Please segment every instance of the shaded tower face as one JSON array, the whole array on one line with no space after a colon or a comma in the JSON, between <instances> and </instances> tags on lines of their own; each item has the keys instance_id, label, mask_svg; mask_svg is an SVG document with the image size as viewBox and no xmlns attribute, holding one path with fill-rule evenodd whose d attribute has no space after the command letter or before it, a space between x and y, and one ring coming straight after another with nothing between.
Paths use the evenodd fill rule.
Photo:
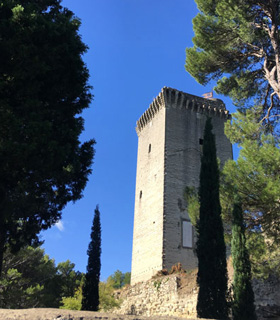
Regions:
<instances>
[{"instance_id":1,"label":"shaded tower face","mask_svg":"<svg viewBox=\"0 0 280 320\"><path fill-rule=\"evenodd\" d=\"M156 272L165 268L169 269L180 261L184 269L194 269L198 264L193 250L195 241L194 229L190 222L183 196L186 186L199 187L200 158L202 151L204 126L207 117L212 117L213 132L216 138L217 155L223 165L226 160L232 159L232 147L224 132L224 124L229 118L229 114L221 100L201 98L169 88L164 87L158 96L137 122L138 148L134 224L132 263L131 280L132 284L150 279Z\"/></svg>"}]
</instances>

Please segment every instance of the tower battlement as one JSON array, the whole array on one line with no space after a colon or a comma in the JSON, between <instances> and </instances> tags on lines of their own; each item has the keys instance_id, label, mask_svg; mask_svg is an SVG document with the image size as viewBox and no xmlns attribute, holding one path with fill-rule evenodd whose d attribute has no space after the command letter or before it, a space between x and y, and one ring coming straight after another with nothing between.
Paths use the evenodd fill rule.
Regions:
<instances>
[{"instance_id":1,"label":"tower battlement","mask_svg":"<svg viewBox=\"0 0 280 320\"><path fill-rule=\"evenodd\" d=\"M214 115L219 116L226 119L230 118L230 115L224 104L222 100L218 99L208 99L186 93L169 87L163 87L161 91L157 97L153 101L137 122L136 131L138 135L142 130L151 120L158 112L162 107L167 108L174 108L191 110L197 113L202 113L210 115Z\"/></svg>"}]
</instances>

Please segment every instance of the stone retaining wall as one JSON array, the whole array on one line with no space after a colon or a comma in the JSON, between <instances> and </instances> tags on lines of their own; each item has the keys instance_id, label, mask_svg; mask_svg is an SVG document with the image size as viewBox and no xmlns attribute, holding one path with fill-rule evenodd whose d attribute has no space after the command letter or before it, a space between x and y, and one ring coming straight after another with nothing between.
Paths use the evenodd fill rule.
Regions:
<instances>
[{"instance_id":1,"label":"stone retaining wall","mask_svg":"<svg viewBox=\"0 0 280 320\"><path fill-rule=\"evenodd\" d=\"M195 282L195 274L191 274L186 278L190 279L189 286L183 277L178 275L171 275L160 277L128 287L117 294L117 298L123 300L120 308L113 311L114 313L129 314L150 316L161 315L165 315L189 318L196 318L196 311L197 289Z\"/></svg>"},{"instance_id":2,"label":"stone retaining wall","mask_svg":"<svg viewBox=\"0 0 280 320\"><path fill-rule=\"evenodd\" d=\"M128 287L116 293L116 297L122 301L121 307L112 312L119 314L151 316L173 316L188 319L196 317L196 306L198 289L196 283L196 273L194 270L192 273L186 274L169 275L155 278L148 281L139 283ZM265 281L257 280L252 281L255 294L255 301L258 317L260 319L280 319L280 280L275 277L271 277Z\"/></svg>"},{"instance_id":3,"label":"stone retaining wall","mask_svg":"<svg viewBox=\"0 0 280 320\"><path fill-rule=\"evenodd\" d=\"M269 278L263 281L254 279L252 282L255 295L255 302L258 314L265 319L269 318L276 319L280 319L280 280L274 276L270 276Z\"/></svg>"},{"instance_id":4,"label":"stone retaining wall","mask_svg":"<svg viewBox=\"0 0 280 320\"><path fill-rule=\"evenodd\" d=\"M98 320L165 320L196 319L196 307L197 293L198 289L196 285L196 271L188 274L178 274L160 277L128 287L116 293L118 298L123 300L120 309L117 309L110 313L102 313L82 311L77 311L57 309L32 309L14 310L0 309L0 320ZM255 298L259 319L268 319L280 320L280 280L274 277L271 277L265 281L254 280L253 283L255 294Z\"/></svg>"}]
</instances>

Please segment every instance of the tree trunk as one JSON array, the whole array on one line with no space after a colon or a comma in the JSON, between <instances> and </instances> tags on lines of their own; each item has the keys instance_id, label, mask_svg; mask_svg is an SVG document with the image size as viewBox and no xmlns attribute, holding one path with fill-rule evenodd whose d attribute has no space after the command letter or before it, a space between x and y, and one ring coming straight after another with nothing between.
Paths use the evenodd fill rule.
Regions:
<instances>
[{"instance_id":1,"label":"tree trunk","mask_svg":"<svg viewBox=\"0 0 280 320\"><path fill-rule=\"evenodd\" d=\"M4 249L5 243L5 233L1 225L0 228L0 278L1 278L3 262Z\"/></svg>"},{"instance_id":2,"label":"tree trunk","mask_svg":"<svg viewBox=\"0 0 280 320\"><path fill-rule=\"evenodd\" d=\"M3 263L4 247L5 249L6 237L7 233L6 232L4 214L4 210L3 201L0 201L0 279L1 279Z\"/></svg>"}]
</instances>

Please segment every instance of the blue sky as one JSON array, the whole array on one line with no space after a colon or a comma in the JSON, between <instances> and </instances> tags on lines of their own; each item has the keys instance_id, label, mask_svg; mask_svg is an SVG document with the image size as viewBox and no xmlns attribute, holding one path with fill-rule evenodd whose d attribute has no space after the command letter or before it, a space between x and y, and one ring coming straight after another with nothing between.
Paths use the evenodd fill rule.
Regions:
<instances>
[{"instance_id":1,"label":"blue sky","mask_svg":"<svg viewBox=\"0 0 280 320\"><path fill-rule=\"evenodd\" d=\"M76 264L76 269L85 273L87 262L87 251L95 206L99 204L101 214L102 234L101 280L105 280L111 274L118 269L124 272L130 271L131 264L137 150L137 138L135 127L137 120L164 86L172 87L185 92L201 96L202 94L211 90L211 86L202 87L184 69L186 47L192 46L192 20L197 13L195 0L63 0L62 5L73 11L82 21L80 32L83 41L90 48L84 58L90 72L90 83L93 87L94 100L89 109L84 112L85 130L81 137L82 141L95 138L97 142L93 170L82 199L74 204L69 204L63 212L61 223L42 234L45 252L58 263L68 259ZM215 94L213 95L224 100L230 113L235 111L229 100Z\"/></svg>"}]
</instances>

